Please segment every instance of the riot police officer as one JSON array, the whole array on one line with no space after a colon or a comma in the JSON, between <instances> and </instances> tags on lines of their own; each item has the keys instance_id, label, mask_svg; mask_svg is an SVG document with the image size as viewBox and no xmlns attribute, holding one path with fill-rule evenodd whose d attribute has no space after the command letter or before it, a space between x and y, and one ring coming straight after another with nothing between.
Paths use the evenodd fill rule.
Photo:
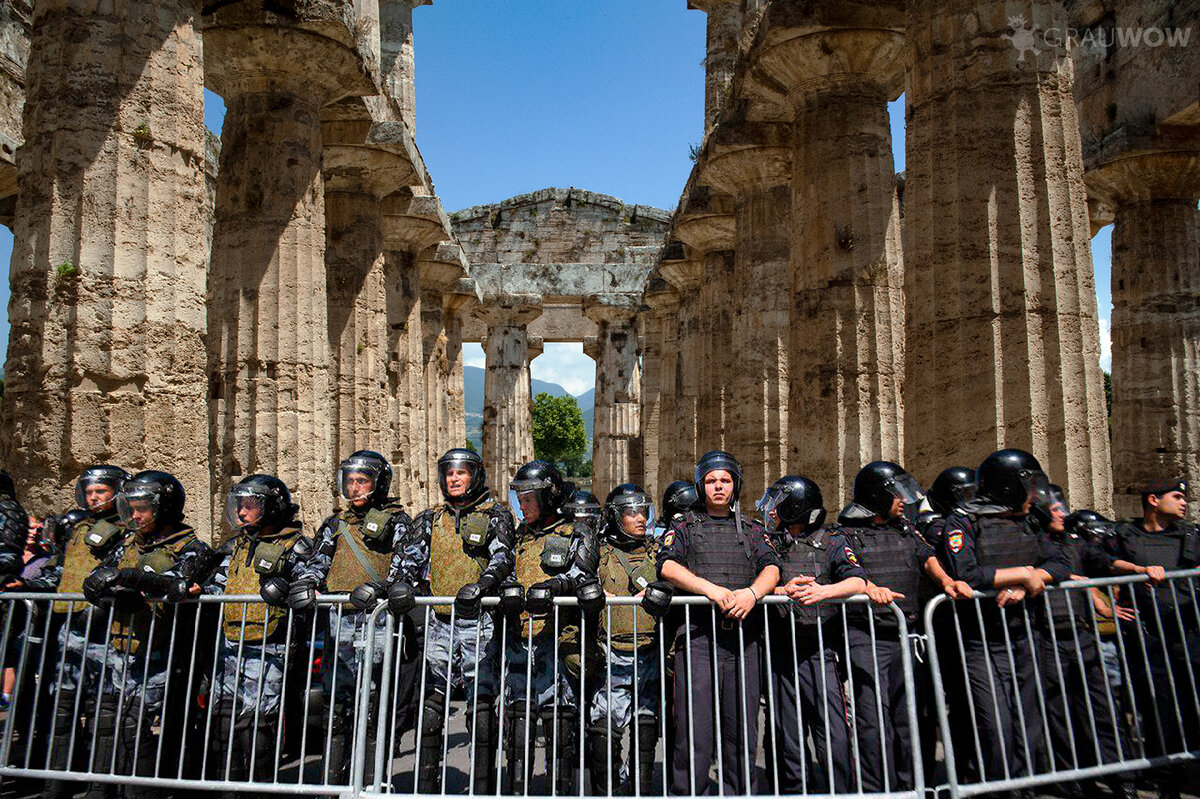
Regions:
<instances>
[{"instance_id":1,"label":"riot police officer","mask_svg":"<svg viewBox=\"0 0 1200 799\"><path fill-rule=\"evenodd\" d=\"M603 592L595 578L597 553L593 530L586 523L567 520L564 507L573 490L552 463L536 460L520 467L510 484L509 503L518 522L514 578L503 590L502 602L509 612L503 669L506 696L504 731L507 761L503 792L523 792L531 775L534 726L540 716L547 744L554 742L558 749L547 754L548 770L557 773L555 792L560 795L574 793L578 777L579 700L576 682L586 667L579 627L579 614L568 608L554 608L554 597L577 595L582 609L593 611L604 605ZM520 615L522 588L525 613ZM525 757L525 745L530 746L530 758Z\"/></svg>"},{"instance_id":2,"label":"riot police officer","mask_svg":"<svg viewBox=\"0 0 1200 799\"><path fill-rule=\"evenodd\" d=\"M383 646L375 646L373 664L363 663L369 631L366 617L385 595L385 582L394 555L411 535L412 521L398 500L389 496L393 473L390 463L378 452L360 449L341 462L337 475L337 485L348 506L326 519L316 533L311 557L297 569L285 603L298 611L314 607L318 589L330 593L350 592L351 608L331 607L322 663L324 688L332 717L326 779L335 784L345 781L352 743L356 710L356 685L364 668L369 679L374 667L382 664ZM385 629L386 617L379 615L375 628L376 634Z\"/></svg>"},{"instance_id":3,"label":"riot police officer","mask_svg":"<svg viewBox=\"0 0 1200 799\"><path fill-rule=\"evenodd\" d=\"M976 470L978 498L951 514L944 526L941 556L950 575L978 590L998 591L995 602L980 601L983 624L979 626L974 607L954 605L964 637L966 675L961 675L963 690L970 691L975 723L981 741L994 743L973 752L959 753L960 761L973 755L982 779L994 780L1031 774L1044 759L1043 725L1034 685L1034 643L1026 632L1024 600L1040 594L1053 576L1037 565L1040 556L1039 535L1025 518L1033 504L1048 505L1050 483L1033 454L1017 449L1004 449L989 455ZM1027 763L1024 752L1029 751L1035 762ZM954 703L960 708L968 705L964 701Z\"/></svg>"},{"instance_id":4,"label":"riot police officer","mask_svg":"<svg viewBox=\"0 0 1200 799\"><path fill-rule=\"evenodd\" d=\"M702 506L696 491L694 482L679 480L668 485L664 492L659 521L664 533L667 528L687 511Z\"/></svg>"},{"instance_id":5,"label":"riot police officer","mask_svg":"<svg viewBox=\"0 0 1200 799\"><path fill-rule=\"evenodd\" d=\"M727 794L753 793L754 754L757 747L757 717L761 686L760 657L762 614L750 615L761 598L774 590L780 578L779 560L767 541L762 526L740 512L738 504L743 472L735 457L724 451L711 451L698 460L694 475L697 494L704 497L704 511L689 510L667 531L660 554L659 575L684 593L709 597L713 608L695 608L677 635L675 658L675 724L678 731L673 756L671 792L697 794L709 791L709 771L716 757L716 746L722 746L722 767L719 777ZM694 751L688 747L689 738L694 738Z\"/></svg>"},{"instance_id":6,"label":"riot police officer","mask_svg":"<svg viewBox=\"0 0 1200 799\"><path fill-rule=\"evenodd\" d=\"M952 512L975 498L975 469L957 466L944 469L935 479L926 496L930 506L930 510L919 513L915 523L922 537L933 547L939 547L945 520Z\"/></svg>"},{"instance_id":7,"label":"riot police officer","mask_svg":"<svg viewBox=\"0 0 1200 799\"><path fill-rule=\"evenodd\" d=\"M156 749L152 735L161 714L163 737L173 737L181 732L173 703L183 697L177 692L166 696L169 669L181 670L182 658L170 663L169 650L187 652L187 643L169 639L173 627L182 632L191 628L178 609L158 603L148 608L147 599L165 599L172 604L197 594L211 567L212 550L184 520L184 488L173 475L159 470L146 470L127 480L117 496L117 506L125 536L83 581L82 593L94 604L113 607L107 685L103 686L97 723L95 770L105 773L114 748L118 773L153 776ZM123 788L124 796L157 796L156 788L130 785ZM177 689L181 680L171 681Z\"/></svg>"},{"instance_id":8,"label":"riot police officer","mask_svg":"<svg viewBox=\"0 0 1200 799\"><path fill-rule=\"evenodd\" d=\"M767 534L779 557L782 578L774 594L793 598L793 604L774 607L768 622L770 696L774 705L769 710L766 746L769 778L778 773L778 792L785 794L848 792L855 785L845 701L834 646L837 631L828 623L837 611L833 606L820 603L861 593L866 589L866 574L843 536L824 527L826 514L819 486L804 476L790 475L778 479L764 494L757 506L765 521ZM816 761L809 758L810 738Z\"/></svg>"},{"instance_id":9,"label":"riot police officer","mask_svg":"<svg viewBox=\"0 0 1200 799\"><path fill-rule=\"evenodd\" d=\"M477 452L457 447L440 456L437 466L443 503L422 512L413 523L413 535L403 542L389 573L389 609L400 615L412 609L415 596L455 596L453 626L448 608L440 607L426 617L424 650L428 673L421 722L417 791L440 794L447 698L455 687L465 690L474 738L474 777L476 793L495 793L495 703L498 687L497 665L499 649L493 612L481 612L481 599L497 595L500 585L511 575L514 561L514 520L507 506L496 501L488 488L486 470Z\"/></svg>"},{"instance_id":10,"label":"riot police officer","mask_svg":"<svg viewBox=\"0 0 1200 799\"><path fill-rule=\"evenodd\" d=\"M63 664L54 701L54 739L51 744L50 769L58 771L70 770L71 739L74 735L76 752L89 750L91 729L78 721L82 715L93 716L101 668L106 656L104 618L91 612L89 603L58 600L51 605L52 614L63 617L57 640ZM66 539L59 562L58 593L80 593L85 579L123 538L116 502L117 495L131 475L118 466L104 464L86 467L76 482L75 499L83 518L73 525L66 525ZM42 795L47 799L61 799L70 793L71 783L49 780Z\"/></svg>"},{"instance_id":11,"label":"riot police officer","mask_svg":"<svg viewBox=\"0 0 1200 799\"><path fill-rule=\"evenodd\" d=\"M592 676L593 687L588 708L587 753L593 794L606 794L611 783L615 794L632 794L635 775L642 794L652 794L654 756L659 734L659 648L654 619L668 611L673 587L657 580L657 542L653 537L655 514L652 500L637 484L628 483L615 486L605 500L598 572L606 596L641 597L646 613L637 613L631 605L611 606L594 626L602 653L601 663L608 665ZM630 760L621 755L626 731L630 731Z\"/></svg>"},{"instance_id":12,"label":"riot police officer","mask_svg":"<svg viewBox=\"0 0 1200 799\"><path fill-rule=\"evenodd\" d=\"M271 781L275 738L282 725L282 701L286 655L291 636L286 613L278 604L264 608L249 604L229 603L220 604L221 628L217 666L211 696L212 758L206 774L211 779L239 782L249 779ZM311 543L302 536L301 523L294 519L298 510L286 485L274 475L257 474L248 476L230 488L225 502L225 518L232 535L216 551L217 566L204 588L208 595L250 595L271 592L270 581L287 584L296 568L311 554ZM275 595L279 599L284 593L280 584Z\"/></svg>"},{"instance_id":13,"label":"riot police officer","mask_svg":"<svg viewBox=\"0 0 1200 799\"><path fill-rule=\"evenodd\" d=\"M843 513L840 530L861 561L869 581L866 591L876 608L853 606L847 609L847 643L863 791L872 792L909 789L914 785L912 732L907 711L907 695L902 666L902 647L908 645L895 612L888 605L894 602L904 616L908 630L915 626L919 609L918 592L925 577L954 598L972 595L970 587L947 576L934 551L919 534L905 513L914 515L925 496L914 478L899 465L885 460L865 465L856 475L853 487L853 504L863 512Z\"/></svg>"},{"instance_id":14,"label":"riot police officer","mask_svg":"<svg viewBox=\"0 0 1200 799\"><path fill-rule=\"evenodd\" d=\"M1126 574L1145 574L1150 581L1125 587L1119 595L1117 612L1128 653L1129 671L1147 757L1156 757L1183 751L1186 741L1200 740L1200 720L1197 716L1196 689L1188 675L1200 675L1200 636L1192 591L1186 582L1164 583L1168 571L1200 567L1200 529L1185 521L1188 485L1183 479L1153 479L1145 485L1141 497L1143 516L1122 520L1104 546L1114 559L1114 571ZM1177 798L1186 776L1180 769L1162 769L1157 776L1160 795Z\"/></svg>"}]
</instances>

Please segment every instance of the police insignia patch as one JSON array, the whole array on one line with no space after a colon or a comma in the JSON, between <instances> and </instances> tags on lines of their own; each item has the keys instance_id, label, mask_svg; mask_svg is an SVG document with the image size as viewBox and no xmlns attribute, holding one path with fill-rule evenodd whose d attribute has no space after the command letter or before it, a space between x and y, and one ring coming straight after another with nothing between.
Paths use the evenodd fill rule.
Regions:
<instances>
[{"instance_id":1,"label":"police insignia patch","mask_svg":"<svg viewBox=\"0 0 1200 799\"><path fill-rule=\"evenodd\" d=\"M956 554L962 550L964 543L964 534L960 531L953 531L947 535L947 544L950 551Z\"/></svg>"},{"instance_id":2,"label":"police insignia patch","mask_svg":"<svg viewBox=\"0 0 1200 799\"><path fill-rule=\"evenodd\" d=\"M848 546L844 547L844 551L848 561L853 565L858 566L859 562L857 557L854 551Z\"/></svg>"},{"instance_id":3,"label":"police insignia patch","mask_svg":"<svg viewBox=\"0 0 1200 799\"><path fill-rule=\"evenodd\" d=\"M662 541L662 546L669 547L673 545L674 539L674 531L669 531L665 536Z\"/></svg>"}]
</instances>

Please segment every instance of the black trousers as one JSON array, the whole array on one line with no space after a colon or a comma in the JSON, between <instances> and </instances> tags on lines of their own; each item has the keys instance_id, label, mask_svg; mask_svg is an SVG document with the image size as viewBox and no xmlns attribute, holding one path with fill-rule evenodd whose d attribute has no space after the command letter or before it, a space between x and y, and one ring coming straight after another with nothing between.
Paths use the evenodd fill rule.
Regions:
<instances>
[{"instance_id":1,"label":"black trousers","mask_svg":"<svg viewBox=\"0 0 1200 799\"><path fill-rule=\"evenodd\" d=\"M726 795L744 795L754 792L754 775L757 746L757 718L761 689L760 634L751 626L739 636L736 622L725 626L719 619L715 631L709 619L693 624L690 642L681 633L676 643L674 708L675 730L670 789L673 795L716 795L716 784L709 778L711 767L718 762L718 744L720 748L720 779Z\"/></svg>"},{"instance_id":2,"label":"black trousers","mask_svg":"<svg viewBox=\"0 0 1200 799\"><path fill-rule=\"evenodd\" d=\"M1010 634L1011 653L1002 631L992 628L988 633L986 643L982 637L971 636L964 641L967 668L965 682L973 708L974 726L979 738L979 749L975 751L975 759L984 779L991 781L1030 774L1045 764L1044 727L1037 697L1034 668L1035 645L1027 636ZM974 736L968 741L957 742L956 752L961 763L964 754L975 749Z\"/></svg>"},{"instance_id":3,"label":"black trousers","mask_svg":"<svg viewBox=\"0 0 1200 799\"><path fill-rule=\"evenodd\" d=\"M1200 683L1200 632L1187 630L1186 639L1168 628L1166 637L1161 636L1149 613L1145 615L1144 635L1139 632L1138 622L1122 622L1122 632L1132 691L1146 756L1150 758L1179 753L1200 747L1200 717L1197 706L1200 701L1194 681ZM1172 769L1170 775L1164 774L1164 783L1178 782L1184 778L1185 769ZM1167 614L1163 614L1164 625L1176 620Z\"/></svg>"},{"instance_id":4,"label":"black trousers","mask_svg":"<svg viewBox=\"0 0 1200 799\"><path fill-rule=\"evenodd\" d=\"M849 673L854 697L853 711L863 792L877 792L911 788L914 784L912 736L902 664L902 648L908 644L898 638L897 632L877 625L874 640L868 629L851 626L846 630L850 661Z\"/></svg>"},{"instance_id":5,"label":"black trousers","mask_svg":"<svg viewBox=\"0 0 1200 799\"><path fill-rule=\"evenodd\" d=\"M1122 737L1118 748L1119 731L1112 721L1120 714L1113 700L1117 700L1117 691L1108 685L1099 650L1091 630L1079 623L1073 635L1071 628L1056 629L1052 638L1048 629L1041 634L1039 667L1045 694L1046 719L1050 734L1049 747L1056 769L1066 769L1119 762L1122 752L1127 759L1132 756L1128 742Z\"/></svg>"},{"instance_id":6,"label":"black trousers","mask_svg":"<svg viewBox=\"0 0 1200 799\"><path fill-rule=\"evenodd\" d=\"M769 674L772 704L768 704L768 738L765 744L768 778L774 777L773 768L778 770L779 792L785 794L827 793L832 792L851 792L855 783L848 728L846 702L833 648L828 639L823 649L819 644L814 625L796 625L789 631L790 624L775 626L772 631ZM815 757L810 757L809 740Z\"/></svg>"}]
</instances>

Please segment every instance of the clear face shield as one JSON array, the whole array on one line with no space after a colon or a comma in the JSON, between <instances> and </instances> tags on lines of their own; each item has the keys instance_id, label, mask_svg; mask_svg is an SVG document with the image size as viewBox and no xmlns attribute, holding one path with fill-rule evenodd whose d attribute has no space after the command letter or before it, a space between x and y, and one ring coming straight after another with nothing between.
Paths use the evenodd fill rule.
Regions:
<instances>
[{"instance_id":1,"label":"clear face shield","mask_svg":"<svg viewBox=\"0 0 1200 799\"><path fill-rule=\"evenodd\" d=\"M616 503L615 508L618 522L621 527L620 532L628 537L637 539L644 538L648 530L653 528L656 516L654 505L649 498L644 497L632 497L624 502Z\"/></svg>"},{"instance_id":2,"label":"clear face shield","mask_svg":"<svg viewBox=\"0 0 1200 799\"><path fill-rule=\"evenodd\" d=\"M160 501L158 494L152 491L139 491L131 493L120 493L117 498L117 507L120 518L127 527L143 535L153 529L159 513Z\"/></svg>"},{"instance_id":3,"label":"clear face shield","mask_svg":"<svg viewBox=\"0 0 1200 799\"><path fill-rule=\"evenodd\" d=\"M911 521L916 519L925 506L925 495L916 480L911 474L903 473L888 480L885 485L892 495L899 499L904 507L904 515Z\"/></svg>"},{"instance_id":4,"label":"clear face shield","mask_svg":"<svg viewBox=\"0 0 1200 799\"><path fill-rule=\"evenodd\" d=\"M444 495L453 499L460 499L466 497L475 478L477 463L465 460L452 460L443 462L438 464L440 486Z\"/></svg>"},{"instance_id":5,"label":"clear face shield","mask_svg":"<svg viewBox=\"0 0 1200 799\"><path fill-rule=\"evenodd\" d=\"M230 529L235 532L248 528L261 526L265 515L266 501L264 497L254 492L246 490L242 487L234 486L227 495L225 516Z\"/></svg>"},{"instance_id":6,"label":"clear face shield","mask_svg":"<svg viewBox=\"0 0 1200 799\"><path fill-rule=\"evenodd\" d=\"M1051 488L1047 475L1041 471L1035 471L1023 470L1020 474L1020 480L1026 494L1028 506L1044 508L1048 510L1057 499Z\"/></svg>"},{"instance_id":7,"label":"clear face shield","mask_svg":"<svg viewBox=\"0 0 1200 799\"><path fill-rule=\"evenodd\" d=\"M773 488L768 488L757 502L755 507L763 519L766 532L773 534L780 532L781 527L776 509L784 497L782 492Z\"/></svg>"},{"instance_id":8,"label":"clear face shield","mask_svg":"<svg viewBox=\"0 0 1200 799\"><path fill-rule=\"evenodd\" d=\"M358 458L352 458L342 462L337 473L337 483L341 496L345 499L352 502L363 501L370 498L376 486L382 467L373 460Z\"/></svg>"},{"instance_id":9,"label":"clear face shield","mask_svg":"<svg viewBox=\"0 0 1200 799\"><path fill-rule=\"evenodd\" d=\"M116 485L97 477L83 478L76 482L75 493L75 499L78 507L91 513L96 514L104 512L111 508L118 492Z\"/></svg>"},{"instance_id":10,"label":"clear face shield","mask_svg":"<svg viewBox=\"0 0 1200 799\"><path fill-rule=\"evenodd\" d=\"M527 524L532 523L543 517L542 498L543 490L549 487L549 481L533 480L531 481L515 481L511 484L508 496L510 507L517 522Z\"/></svg>"}]
</instances>

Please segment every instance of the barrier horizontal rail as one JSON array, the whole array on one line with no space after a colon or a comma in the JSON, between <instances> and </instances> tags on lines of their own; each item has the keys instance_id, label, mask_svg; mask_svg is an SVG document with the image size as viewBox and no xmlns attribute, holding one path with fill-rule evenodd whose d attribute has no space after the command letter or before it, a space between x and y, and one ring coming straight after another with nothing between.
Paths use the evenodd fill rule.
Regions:
<instances>
[{"instance_id":1,"label":"barrier horizontal rail","mask_svg":"<svg viewBox=\"0 0 1200 799\"><path fill-rule=\"evenodd\" d=\"M936 711L944 753L945 781L937 787L955 797L1033 788L1042 785L1091 780L1107 781L1115 792L1132 787L1131 772L1156 767L1155 781L1168 788L1180 777L1164 767L1195 761L1200 753L1200 648L1200 611L1195 584L1200 570L1170 571L1158 586L1144 575L1069 581L1011 606L999 607L999 591L977 592L972 600L935 597L924 610ZM1113 610L1112 630L1104 630L1097 602Z\"/></svg>"}]
</instances>

